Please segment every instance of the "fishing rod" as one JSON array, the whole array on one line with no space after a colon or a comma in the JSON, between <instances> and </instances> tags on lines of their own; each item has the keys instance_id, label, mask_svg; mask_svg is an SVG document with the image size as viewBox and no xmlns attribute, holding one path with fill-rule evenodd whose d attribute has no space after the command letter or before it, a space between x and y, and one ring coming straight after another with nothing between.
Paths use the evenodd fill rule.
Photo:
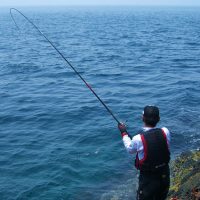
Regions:
<instances>
[{"instance_id":1,"label":"fishing rod","mask_svg":"<svg viewBox=\"0 0 200 200\"><path fill-rule=\"evenodd\" d=\"M20 11L18 9L14 8L10 8L10 13L11 17L15 24L18 29L20 30L19 26L18 26L14 17L12 11L16 11L17 12L25 18L39 33L41 35L45 38L45 39L57 52L66 62L71 68L79 77L85 84L89 89L96 97L98 99L108 112L119 125L120 123L120 122L113 113L104 102L97 94L88 83L81 75L73 66L64 56L52 42L47 38L33 22Z\"/></svg>"}]
</instances>

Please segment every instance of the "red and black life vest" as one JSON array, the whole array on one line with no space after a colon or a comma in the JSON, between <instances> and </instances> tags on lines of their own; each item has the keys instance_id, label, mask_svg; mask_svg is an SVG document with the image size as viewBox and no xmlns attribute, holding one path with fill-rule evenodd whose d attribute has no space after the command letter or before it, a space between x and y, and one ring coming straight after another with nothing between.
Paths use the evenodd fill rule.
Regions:
<instances>
[{"instance_id":1,"label":"red and black life vest","mask_svg":"<svg viewBox=\"0 0 200 200\"><path fill-rule=\"evenodd\" d=\"M144 156L142 160L139 160L138 155L137 153L135 163L136 168L140 170L141 171L156 171L160 170L166 166L168 166L168 164L170 160L170 154L167 142L167 139L165 134L163 130L158 128L154 129L152 129L145 132L140 132L141 137L144 149Z\"/></svg>"}]
</instances>

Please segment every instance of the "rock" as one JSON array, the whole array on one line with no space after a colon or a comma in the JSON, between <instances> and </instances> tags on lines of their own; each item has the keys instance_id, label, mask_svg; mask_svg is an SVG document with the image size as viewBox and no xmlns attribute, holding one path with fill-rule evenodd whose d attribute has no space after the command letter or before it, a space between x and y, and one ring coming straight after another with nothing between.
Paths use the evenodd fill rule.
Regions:
<instances>
[{"instance_id":1,"label":"rock","mask_svg":"<svg viewBox=\"0 0 200 200\"><path fill-rule=\"evenodd\" d=\"M195 150L197 151L192 151L181 154L176 160L172 162L171 167L171 185L169 193L169 197L168 200L200 200L200 150Z\"/></svg>"}]
</instances>

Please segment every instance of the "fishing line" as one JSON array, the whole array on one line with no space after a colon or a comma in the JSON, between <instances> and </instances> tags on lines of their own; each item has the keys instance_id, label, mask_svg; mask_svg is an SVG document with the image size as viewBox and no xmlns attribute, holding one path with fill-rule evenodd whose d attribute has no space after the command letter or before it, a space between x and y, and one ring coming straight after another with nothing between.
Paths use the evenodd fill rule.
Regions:
<instances>
[{"instance_id":1,"label":"fishing line","mask_svg":"<svg viewBox=\"0 0 200 200\"><path fill-rule=\"evenodd\" d=\"M63 55L51 41L47 38L33 22L20 11L14 8L10 8L10 13L11 17L15 24L18 29L19 30L20 30L19 26L18 26L14 17L12 11L16 11L17 12L25 18L39 33L39 34L43 36L48 43L55 49L60 56L64 59L68 66L72 67L71 68L79 77L85 84L88 88L96 97L98 99L108 112L118 124L120 123L119 121L113 113L104 102L97 94L88 83L81 75L72 65Z\"/></svg>"}]
</instances>

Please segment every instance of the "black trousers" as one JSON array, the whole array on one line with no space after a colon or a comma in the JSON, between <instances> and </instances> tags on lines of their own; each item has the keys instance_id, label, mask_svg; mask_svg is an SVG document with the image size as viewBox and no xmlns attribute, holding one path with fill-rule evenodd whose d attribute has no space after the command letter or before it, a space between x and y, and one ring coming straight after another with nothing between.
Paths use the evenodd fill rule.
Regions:
<instances>
[{"instance_id":1,"label":"black trousers","mask_svg":"<svg viewBox=\"0 0 200 200\"><path fill-rule=\"evenodd\" d=\"M167 196L169 190L170 182L170 178L169 167L168 167L163 170L159 172L154 173L150 172L140 172L139 181L139 185L137 193L137 200L165 200Z\"/></svg>"}]
</instances>

